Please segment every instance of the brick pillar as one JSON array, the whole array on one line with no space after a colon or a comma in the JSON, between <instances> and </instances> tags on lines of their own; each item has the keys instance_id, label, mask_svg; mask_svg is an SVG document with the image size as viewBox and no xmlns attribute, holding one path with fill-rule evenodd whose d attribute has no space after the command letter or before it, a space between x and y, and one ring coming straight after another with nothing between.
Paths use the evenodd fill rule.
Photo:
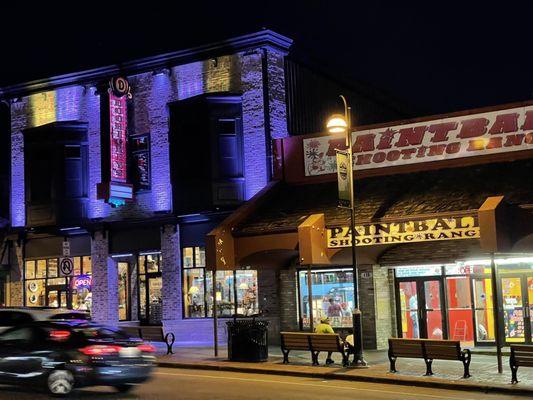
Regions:
<instances>
[{"instance_id":1,"label":"brick pillar","mask_svg":"<svg viewBox=\"0 0 533 400\"><path fill-rule=\"evenodd\" d=\"M359 290L359 294L360 308L362 313L363 331L363 343L364 349L376 349L376 334L375 330L376 326L375 313L375 292L373 278L373 272L372 265L358 265L359 280L358 284Z\"/></svg>"},{"instance_id":2,"label":"brick pillar","mask_svg":"<svg viewBox=\"0 0 533 400\"><path fill-rule=\"evenodd\" d=\"M297 285L296 268L290 268L285 270L281 270L279 274L279 299L280 321L280 331L294 331L299 330L297 308Z\"/></svg>"},{"instance_id":3,"label":"brick pillar","mask_svg":"<svg viewBox=\"0 0 533 400\"><path fill-rule=\"evenodd\" d=\"M118 273L117 264L109 255L108 237L107 232L101 231L96 231L91 242L92 274L92 306L91 315L93 320L99 322L113 326L118 324Z\"/></svg>"},{"instance_id":4,"label":"brick pillar","mask_svg":"<svg viewBox=\"0 0 533 400\"><path fill-rule=\"evenodd\" d=\"M130 277L129 284L130 289L129 293L130 309L131 320L136 322L139 318L138 317L138 273L139 269L137 256L132 256L130 259Z\"/></svg>"},{"instance_id":5,"label":"brick pillar","mask_svg":"<svg viewBox=\"0 0 533 400\"><path fill-rule=\"evenodd\" d=\"M161 237L162 275L162 295L163 313L162 322L165 329L174 330L171 328L182 320L182 301L181 278L181 255L179 226L170 225L166 225L162 228Z\"/></svg>"},{"instance_id":6,"label":"brick pillar","mask_svg":"<svg viewBox=\"0 0 533 400\"><path fill-rule=\"evenodd\" d=\"M13 260L11 265L10 276L9 290L10 294L9 299L9 306L24 306L24 301L23 297L24 293L23 271L24 265L24 244L22 241L18 244L14 244L14 253L11 259Z\"/></svg>"},{"instance_id":7,"label":"brick pillar","mask_svg":"<svg viewBox=\"0 0 533 400\"><path fill-rule=\"evenodd\" d=\"M375 306L376 336L376 348L380 350L388 348L388 339L393 333L392 321L394 317L394 310L391 306L392 293L390 289L389 272L387 268L379 265L373 265L373 272L375 292Z\"/></svg>"},{"instance_id":8,"label":"brick pillar","mask_svg":"<svg viewBox=\"0 0 533 400\"><path fill-rule=\"evenodd\" d=\"M274 269L260 269L257 271L258 285L258 297L259 309L263 314L264 318L269 321L269 342L272 344L279 343L280 334L279 302L278 289L278 275Z\"/></svg>"}]
</instances>

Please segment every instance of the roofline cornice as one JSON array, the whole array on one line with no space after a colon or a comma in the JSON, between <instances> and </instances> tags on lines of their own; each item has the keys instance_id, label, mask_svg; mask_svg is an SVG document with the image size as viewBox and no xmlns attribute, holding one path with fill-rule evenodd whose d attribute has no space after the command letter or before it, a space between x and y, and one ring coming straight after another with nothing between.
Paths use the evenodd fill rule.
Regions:
<instances>
[{"instance_id":1,"label":"roofline cornice","mask_svg":"<svg viewBox=\"0 0 533 400\"><path fill-rule=\"evenodd\" d=\"M293 40L274 31L264 29L260 31L208 44L177 51L97 68L26 82L0 88L0 100L20 97L41 91L52 90L59 87L74 85L88 85L95 84L102 80L119 74L129 76L160 68L168 68L204 59L233 53L259 47L269 48L287 55Z\"/></svg>"}]
</instances>

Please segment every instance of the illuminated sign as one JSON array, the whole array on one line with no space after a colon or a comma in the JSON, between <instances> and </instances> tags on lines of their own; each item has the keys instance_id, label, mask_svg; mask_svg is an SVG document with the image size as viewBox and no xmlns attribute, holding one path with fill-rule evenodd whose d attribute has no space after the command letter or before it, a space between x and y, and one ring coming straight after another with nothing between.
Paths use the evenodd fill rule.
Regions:
<instances>
[{"instance_id":1,"label":"illuminated sign","mask_svg":"<svg viewBox=\"0 0 533 400\"><path fill-rule=\"evenodd\" d=\"M80 275L72 280L72 288L77 290L86 289L91 290L92 284L92 276L90 275Z\"/></svg>"},{"instance_id":2,"label":"illuminated sign","mask_svg":"<svg viewBox=\"0 0 533 400\"><path fill-rule=\"evenodd\" d=\"M353 162L355 170L364 170L470 157L528 150L533 150L533 106L517 108L441 119L353 132ZM306 176L332 174L336 172L335 149L346 149L344 136L307 138L303 140L305 172Z\"/></svg>"},{"instance_id":3,"label":"illuminated sign","mask_svg":"<svg viewBox=\"0 0 533 400\"><path fill-rule=\"evenodd\" d=\"M126 147L127 125L127 111L126 96L118 97L113 93L109 93L110 125L110 153L111 161L110 165L111 169L111 180L117 182L125 183L127 179L127 158Z\"/></svg>"},{"instance_id":4,"label":"illuminated sign","mask_svg":"<svg viewBox=\"0 0 533 400\"><path fill-rule=\"evenodd\" d=\"M471 216L440 218L390 223L377 223L361 225L356 225L355 229L356 233L355 238L356 246L364 246L386 244L462 239L471 239L480 237L480 231L477 217ZM350 227L335 227L327 229L327 248L335 248L350 247L352 238Z\"/></svg>"},{"instance_id":5,"label":"illuminated sign","mask_svg":"<svg viewBox=\"0 0 533 400\"><path fill-rule=\"evenodd\" d=\"M109 104L109 155L110 181L98 184L97 189L97 195L99 199L103 199L113 207L124 205L126 201L133 199L133 192L132 185L127 182L127 99L132 97L130 91L130 87L128 81L122 77L117 77L110 80L108 92Z\"/></svg>"}]
</instances>

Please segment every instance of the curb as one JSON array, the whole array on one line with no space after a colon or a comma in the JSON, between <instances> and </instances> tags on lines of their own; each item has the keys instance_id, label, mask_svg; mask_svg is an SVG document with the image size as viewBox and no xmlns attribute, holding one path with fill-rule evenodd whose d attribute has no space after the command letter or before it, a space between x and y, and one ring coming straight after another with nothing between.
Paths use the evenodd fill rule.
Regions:
<instances>
[{"instance_id":1,"label":"curb","mask_svg":"<svg viewBox=\"0 0 533 400\"><path fill-rule=\"evenodd\" d=\"M423 381L415 379L392 377L385 377L353 375L343 375L334 373L293 371L269 370L251 367L245 368L239 366L223 365L216 365L195 363L165 362L157 362L157 367L202 370L262 374L267 375L278 375L324 379L350 381L354 381L375 383L404 385L408 386L429 387L452 390L472 391L488 393L497 393L533 396L533 388L523 388L477 384L452 383L433 381Z\"/></svg>"}]
</instances>

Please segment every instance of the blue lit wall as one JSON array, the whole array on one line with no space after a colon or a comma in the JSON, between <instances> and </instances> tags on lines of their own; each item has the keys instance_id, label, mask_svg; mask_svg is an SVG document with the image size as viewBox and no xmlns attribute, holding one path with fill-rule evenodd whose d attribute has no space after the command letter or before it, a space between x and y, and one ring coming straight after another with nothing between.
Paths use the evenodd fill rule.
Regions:
<instances>
[{"instance_id":1,"label":"blue lit wall","mask_svg":"<svg viewBox=\"0 0 533 400\"><path fill-rule=\"evenodd\" d=\"M250 198L266 185L268 177L266 154L265 128L262 67L262 51L240 53L211 60L181 65L155 74L149 72L128 77L132 88L134 107L134 133L149 133L151 150L151 190L137 195L133 203L114 209L96 198L96 185L101 178L100 139L100 99L94 87L72 86L25 97L11 105L12 129L11 215L12 226L25 226L24 162L23 130L58 121L78 120L88 122L89 158L89 218L118 219L151 215L155 211L168 211L172 209L172 188L170 178L168 135L169 129L168 103L207 93L223 92L242 93L246 199ZM284 79L282 63L283 55L269 49L268 62L269 81L272 86L268 91L269 95L271 120L271 138L287 136L284 96Z\"/></svg>"}]
</instances>

